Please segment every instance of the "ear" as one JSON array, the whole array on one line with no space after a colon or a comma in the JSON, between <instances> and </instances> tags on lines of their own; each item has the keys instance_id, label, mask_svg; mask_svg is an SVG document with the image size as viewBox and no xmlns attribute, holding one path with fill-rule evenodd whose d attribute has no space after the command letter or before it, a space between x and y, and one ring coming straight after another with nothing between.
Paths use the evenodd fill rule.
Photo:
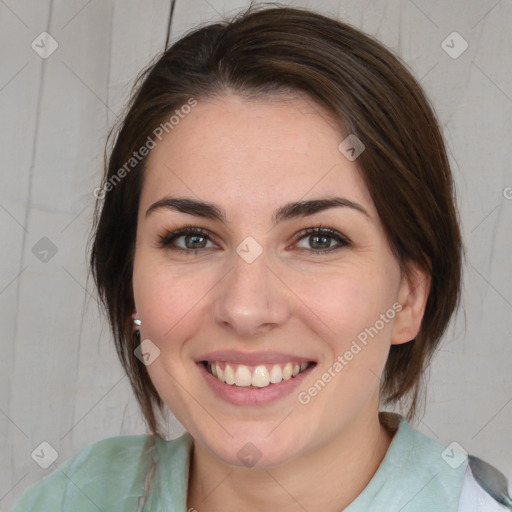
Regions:
<instances>
[{"instance_id":1,"label":"ear","mask_svg":"<svg viewBox=\"0 0 512 512\"><path fill-rule=\"evenodd\" d=\"M431 286L431 277L429 273L425 271L415 264L410 264L407 269L403 271L399 288L397 301L402 307L395 317L391 339L391 344L401 344L406 343L414 339L419 332Z\"/></svg>"}]
</instances>

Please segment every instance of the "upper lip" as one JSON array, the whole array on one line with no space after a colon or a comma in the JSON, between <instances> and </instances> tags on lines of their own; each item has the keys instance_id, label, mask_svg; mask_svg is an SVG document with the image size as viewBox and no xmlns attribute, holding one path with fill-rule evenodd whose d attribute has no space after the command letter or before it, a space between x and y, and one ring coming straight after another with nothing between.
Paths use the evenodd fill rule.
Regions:
<instances>
[{"instance_id":1,"label":"upper lip","mask_svg":"<svg viewBox=\"0 0 512 512\"><path fill-rule=\"evenodd\" d=\"M303 357L292 354L273 351L261 352L255 352L253 353L227 350L220 350L207 353L196 359L196 362L207 361L223 361L248 365L254 365L276 363L297 362L298 364L314 361L310 358Z\"/></svg>"}]
</instances>

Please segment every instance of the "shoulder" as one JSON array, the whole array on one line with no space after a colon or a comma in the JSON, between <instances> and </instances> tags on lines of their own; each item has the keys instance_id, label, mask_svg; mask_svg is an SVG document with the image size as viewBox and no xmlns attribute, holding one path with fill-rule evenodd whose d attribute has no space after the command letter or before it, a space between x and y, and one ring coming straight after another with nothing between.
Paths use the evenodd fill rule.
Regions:
<instances>
[{"instance_id":1,"label":"shoulder","mask_svg":"<svg viewBox=\"0 0 512 512\"><path fill-rule=\"evenodd\" d=\"M418 510L448 509L463 512L504 512L512 510L512 503L508 494L508 483L504 475L495 468L474 456L468 454L460 449L455 442L447 446L416 430L399 415L400 424L385 458L389 478L398 478L401 483L406 482L411 491L403 490L391 497L403 508L404 504L413 503Z\"/></svg>"},{"instance_id":2,"label":"shoulder","mask_svg":"<svg viewBox=\"0 0 512 512\"><path fill-rule=\"evenodd\" d=\"M508 483L504 475L491 465L474 456L469 456L469 463L466 469L465 476L460 498L459 507L459 512L506 512L512 510L512 501L509 496L508 491Z\"/></svg>"},{"instance_id":3,"label":"shoulder","mask_svg":"<svg viewBox=\"0 0 512 512\"><path fill-rule=\"evenodd\" d=\"M105 510L119 499L122 494L130 490L134 484L138 484L151 460L151 451L154 444L154 437L149 435L131 435L106 438L83 448L72 457L59 464L54 471L28 488L15 505L12 512L28 512L72 510L77 512L101 509ZM112 485L113 477L116 481L116 485Z\"/></svg>"}]
</instances>

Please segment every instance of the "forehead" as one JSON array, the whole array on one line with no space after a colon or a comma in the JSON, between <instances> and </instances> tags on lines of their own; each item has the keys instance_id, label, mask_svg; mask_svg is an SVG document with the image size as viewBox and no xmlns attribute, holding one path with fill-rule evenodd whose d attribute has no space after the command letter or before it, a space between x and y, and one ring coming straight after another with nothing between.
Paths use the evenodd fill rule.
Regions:
<instances>
[{"instance_id":1,"label":"forehead","mask_svg":"<svg viewBox=\"0 0 512 512\"><path fill-rule=\"evenodd\" d=\"M194 197L205 199L227 205L235 201L251 210L265 208L273 211L275 206L288 200L296 200L328 195L342 195L363 204L372 213L372 202L355 161L349 161L337 148L346 136L339 125L326 111L307 98L282 98L262 100L250 100L232 94L225 97L201 101L173 127L151 151L147 161L141 203L143 207L167 194Z\"/></svg>"}]
</instances>

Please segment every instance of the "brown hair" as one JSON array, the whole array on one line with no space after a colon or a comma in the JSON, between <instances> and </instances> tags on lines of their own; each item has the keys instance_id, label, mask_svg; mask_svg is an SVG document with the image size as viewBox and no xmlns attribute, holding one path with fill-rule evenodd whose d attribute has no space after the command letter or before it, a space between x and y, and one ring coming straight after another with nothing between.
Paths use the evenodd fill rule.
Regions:
<instances>
[{"instance_id":1,"label":"brown hair","mask_svg":"<svg viewBox=\"0 0 512 512\"><path fill-rule=\"evenodd\" d=\"M347 24L304 9L277 7L251 8L232 19L201 27L190 32L159 55L137 78L132 97L116 131L117 136L108 159L107 146L115 127L110 132L105 150L105 171L102 183L103 194L97 199L92 232L94 237L89 266L108 316L118 353L151 432L162 435L155 407L162 413L164 404L153 385L144 366L133 353L139 342L133 333L131 315L134 308L132 277L138 208L146 158L136 162L130 172L118 172L156 129L192 97L198 100L231 92L248 97L263 97L282 92L305 93L334 116L347 134L355 134L367 147L357 160L362 174L373 199L390 244L403 270L413 261L431 275L431 287L420 331L415 340L401 345L392 345L381 382L381 397L384 404L408 401L407 419L412 419L416 412L424 373L458 303L460 294L462 248L450 168L438 121L421 87L403 63L380 43Z\"/></svg>"}]
</instances>

